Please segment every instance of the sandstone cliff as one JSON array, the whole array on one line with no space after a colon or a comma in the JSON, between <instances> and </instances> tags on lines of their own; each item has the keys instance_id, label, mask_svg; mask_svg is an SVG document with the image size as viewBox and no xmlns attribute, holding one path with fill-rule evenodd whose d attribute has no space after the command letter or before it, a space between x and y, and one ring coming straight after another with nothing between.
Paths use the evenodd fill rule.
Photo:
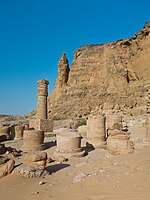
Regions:
<instances>
[{"instance_id":1,"label":"sandstone cliff","mask_svg":"<svg viewBox=\"0 0 150 200\"><path fill-rule=\"evenodd\" d=\"M92 111L104 112L108 110L121 110L122 112L126 112L130 109L133 115L139 115L145 112L145 100L146 90L148 89L150 81L150 22L149 20L142 29L131 38L99 45L90 45L84 46L74 51L74 59L69 70L68 61L65 54L63 54L58 64L58 78L55 87L50 95L48 99L49 103L49 117L57 116L66 118L84 116L88 115Z\"/></svg>"}]
</instances>

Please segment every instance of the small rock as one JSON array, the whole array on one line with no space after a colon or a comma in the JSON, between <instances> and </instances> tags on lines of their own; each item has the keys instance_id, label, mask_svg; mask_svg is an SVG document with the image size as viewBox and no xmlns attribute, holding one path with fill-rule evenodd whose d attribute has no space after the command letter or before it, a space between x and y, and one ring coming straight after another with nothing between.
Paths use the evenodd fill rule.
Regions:
<instances>
[{"instance_id":1,"label":"small rock","mask_svg":"<svg viewBox=\"0 0 150 200\"><path fill-rule=\"evenodd\" d=\"M58 164L61 163L68 161L68 159L62 156L58 156L57 159L56 159Z\"/></svg>"},{"instance_id":2,"label":"small rock","mask_svg":"<svg viewBox=\"0 0 150 200\"><path fill-rule=\"evenodd\" d=\"M101 168L100 173L102 173L102 174L106 172L103 168L102 170Z\"/></svg>"},{"instance_id":3,"label":"small rock","mask_svg":"<svg viewBox=\"0 0 150 200\"><path fill-rule=\"evenodd\" d=\"M85 173L82 173L78 174L74 179L75 184L76 183L81 181L85 179L86 177L90 175L91 174Z\"/></svg>"},{"instance_id":4,"label":"small rock","mask_svg":"<svg viewBox=\"0 0 150 200\"><path fill-rule=\"evenodd\" d=\"M51 163L55 161L55 160L49 157L47 159L47 163Z\"/></svg>"},{"instance_id":5,"label":"small rock","mask_svg":"<svg viewBox=\"0 0 150 200\"><path fill-rule=\"evenodd\" d=\"M39 185L42 185L46 183L46 181L41 180L39 183Z\"/></svg>"}]
</instances>

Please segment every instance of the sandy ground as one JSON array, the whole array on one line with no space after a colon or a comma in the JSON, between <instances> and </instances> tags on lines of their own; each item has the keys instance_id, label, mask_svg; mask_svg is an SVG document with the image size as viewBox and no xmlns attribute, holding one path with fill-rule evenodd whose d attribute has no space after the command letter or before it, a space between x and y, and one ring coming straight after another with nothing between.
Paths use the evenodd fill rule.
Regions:
<instances>
[{"instance_id":1,"label":"sandy ground","mask_svg":"<svg viewBox=\"0 0 150 200\"><path fill-rule=\"evenodd\" d=\"M126 155L110 156L106 150L102 150L98 149L97 150L89 151L87 156L82 158L75 158L63 163L54 162L47 165L48 170L52 172L51 176L44 178L25 178L21 176L14 174L13 173L5 177L0 179L0 199L11 200L13 199L18 200L60 200L64 199L79 200L127 200L150 200L150 147L142 147L144 148L137 149L134 154ZM55 138L47 139L46 140L47 147L46 151L51 158L55 149L54 142ZM20 149L23 141L12 142L8 141L5 146L11 146ZM74 178L81 173L86 173L89 175L80 181L75 183ZM39 183L42 179L46 183L40 186ZM21 162L18 159L17 163ZM84 146L84 140L82 145Z\"/></svg>"}]
</instances>

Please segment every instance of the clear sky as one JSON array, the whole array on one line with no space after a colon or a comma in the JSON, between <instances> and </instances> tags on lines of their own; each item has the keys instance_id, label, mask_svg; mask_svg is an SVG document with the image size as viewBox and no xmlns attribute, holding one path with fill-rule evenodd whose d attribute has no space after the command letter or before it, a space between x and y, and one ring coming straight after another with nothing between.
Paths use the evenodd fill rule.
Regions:
<instances>
[{"instance_id":1,"label":"clear sky","mask_svg":"<svg viewBox=\"0 0 150 200\"><path fill-rule=\"evenodd\" d=\"M90 44L98 44L130 37L142 28L145 22L150 20L150 0L0 0L0 114L15 114L22 115L36 108L37 98L36 94L37 90L37 80L42 79L46 79L50 81L49 94L52 91L57 77L57 65L62 53L66 51L70 64L73 58L73 51L83 45Z\"/></svg>"}]
</instances>

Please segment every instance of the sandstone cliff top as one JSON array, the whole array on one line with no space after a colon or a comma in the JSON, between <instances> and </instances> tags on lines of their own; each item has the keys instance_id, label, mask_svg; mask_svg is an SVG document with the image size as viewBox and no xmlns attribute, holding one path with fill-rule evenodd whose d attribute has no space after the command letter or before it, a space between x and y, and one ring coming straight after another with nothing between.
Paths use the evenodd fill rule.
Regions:
<instances>
[{"instance_id":1,"label":"sandstone cliff top","mask_svg":"<svg viewBox=\"0 0 150 200\"><path fill-rule=\"evenodd\" d=\"M116 41L112 42L105 43L103 44L94 44L84 45L79 48L76 50L74 52L75 57L76 57L76 53L80 51L88 50L89 51L90 49L97 48L103 48L104 46L115 45L119 43L120 44L126 45L130 45L129 42L129 41L131 42L136 39L142 40L141 39L146 36L150 33L150 21L147 21L144 25L144 26L141 30L136 33L130 38L124 39L120 39ZM123 42L122 44L122 41L125 41L125 43Z\"/></svg>"}]
</instances>

